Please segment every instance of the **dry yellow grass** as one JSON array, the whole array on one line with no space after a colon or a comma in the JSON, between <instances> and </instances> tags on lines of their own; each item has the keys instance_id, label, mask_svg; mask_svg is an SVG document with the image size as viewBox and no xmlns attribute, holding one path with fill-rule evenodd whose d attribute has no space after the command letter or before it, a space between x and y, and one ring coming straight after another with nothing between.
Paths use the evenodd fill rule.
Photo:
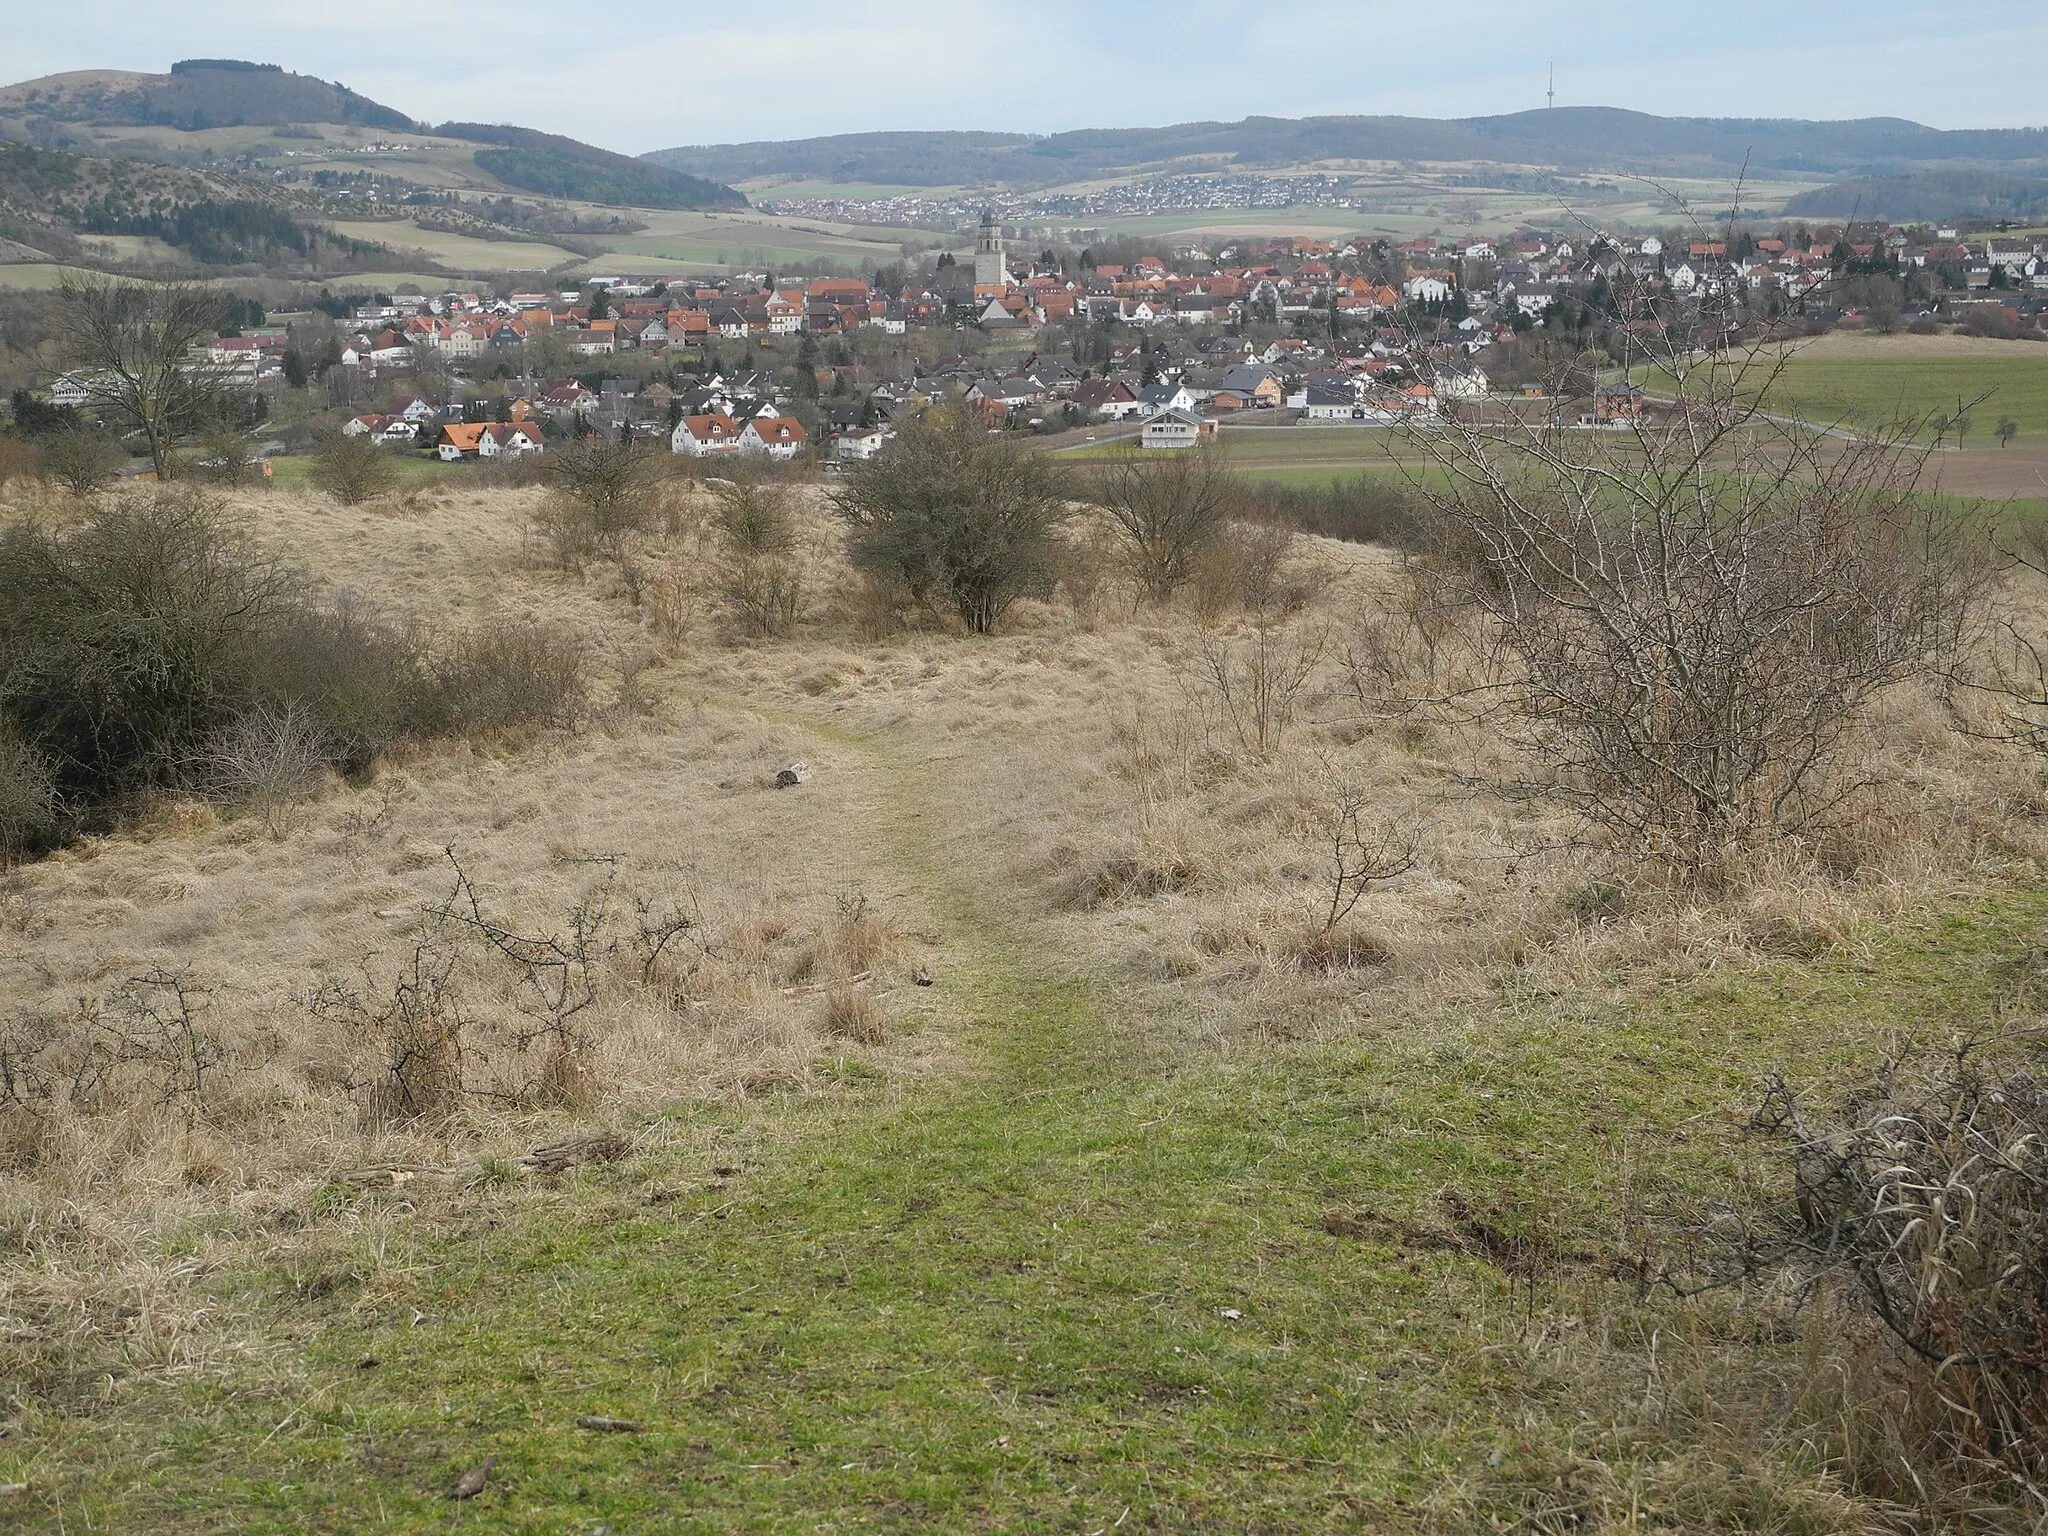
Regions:
<instances>
[{"instance_id":1,"label":"dry yellow grass","mask_svg":"<svg viewBox=\"0 0 2048 1536\"><path fill-rule=\"evenodd\" d=\"M819 1064L855 1056L900 1085L933 1071L968 1072L946 991L911 986L915 968L939 971L963 922L993 933L1031 923L1066 964L1119 978L1170 1049L1358 1029L1492 989L1505 971L1554 982L1625 970L1669 977L1849 940L1868 917L2011 872L2040 856L2041 781L2027 764L1954 732L1932 698L1895 697L1863 746L1871 793L1834 843L1755 874L1741 895L1715 903L1633 890L1552 811L1493 798L1472 786L1508 749L1485 728L1378 717L1352 688L1346 655L1390 607L1395 573L1384 552L1303 540L1298 612L1216 617L1140 609L1114 584L1090 580L1083 601L1024 605L1006 635L980 642L933 630L883 633L811 493L819 602L795 639L733 643L703 579L702 503L679 491L672 531L645 546L646 606L602 566L575 576L546 567L529 528L540 492L484 488L344 509L304 492L251 491L236 498L252 529L322 580L434 629L502 615L541 618L580 635L598 660L597 713L579 734L416 748L269 825L171 801L130 834L88 841L5 876L0 891L0 993L8 1015L75 1019L80 999L114 997L131 979L175 972L198 991L225 1053L212 1097L132 1102L120 1116L55 1115L0 1195L0 1310L78 1361L114 1316L146 1318L124 1334L131 1364L172 1368L218 1352L233 1322L192 1313L190 1280L255 1252L290 1254L312 1193L336 1180L424 1168L458 1183L593 1124L684 1136L655 1117L678 1103L838 1091ZM404 1124L373 1113L361 1076L378 1047L308 1004L325 985L386 993L453 882L450 849L500 921L528 932L561 931L565 911L616 865L619 891L697 918L691 939L644 972L619 957L583 1024L593 1043L559 1093L459 1099L451 1116ZM1336 775L1368 787L1377 813L1414 834L1416 868L1367 894L1338 929L1319 932L1329 875L1314 830ZM1310 661L1291 719L1253 740L1219 700L1204 646L1248 645L1261 627ZM480 1014L514 1019L515 979L470 944L462 973ZM1004 893L999 909L963 910L966 890ZM777 772L800 762L802 783L778 790ZM515 1092L493 1066L476 1083Z\"/></svg>"}]
</instances>

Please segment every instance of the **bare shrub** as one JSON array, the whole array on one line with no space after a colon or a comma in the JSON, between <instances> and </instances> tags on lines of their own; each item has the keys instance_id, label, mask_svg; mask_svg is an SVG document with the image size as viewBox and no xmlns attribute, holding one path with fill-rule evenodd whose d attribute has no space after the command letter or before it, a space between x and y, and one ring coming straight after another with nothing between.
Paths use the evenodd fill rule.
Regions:
<instances>
[{"instance_id":1,"label":"bare shrub","mask_svg":"<svg viewBox=\"0 0 2048 1536\"><path fill-rule=\"evenodd\" d=\"M314 449L309 476L311 483L345 506L356 506L387 493L396 483L397 471L391 455L373 442L368 434L352 435L337 431L323 435Z\"/></svg>"},{"instance_id":2,"label":"bare shrub","mask_svg":"<svg viewBox=\"0 0 2048 1536\"><path fill-rule=\"evenodd\" d=\"M1467 687L1483 685L1486 676L1473 670L1474 649L1469 610L1454 602L1439 601L1432 585L1403 570L1389 588L1359 610L1341 657L1348 689L1371 716L1412 715L1424 701L1460 695Z\"/></svg>"},{"instance_id":3,"label":"bare shrub","mask_svg":"<svg viewBox=\"0 0 2048 1536\"><path fill-rule=\"evenodd\" d=\"M696 588L685 572L671 568L658 570L648 579L644 594L648 625L659 643L670 652L680 651L688 640L696 604Z\"/></svg>"},{"instance_id":4,"label":"bare shrub","mask_svg":"<svg viewBox=\"0 0 2048 1536\"><path fill-rule=\"evenodd\" d=\"M625 557L631 537L652 527L660 510L653 488L666 467L666 455L647 442L635 439L617 442L595 437L546 453L543 472L554 493L540 517L558 563L571 569L593 554L615 563Z\"/></svg>"},{"instance_id":5,"label":"bare shrub","mask_svg":"<svg viewBox=\"0 0 2048 1536\"><path fill-rule=\"evenodd\" d=\"M1393 881L1415 868L1419 840L1414 831L1392 818L1370 814L1383 797L1358 779L1326 770L1324 785L1303 835L1323 857L1326 898L1319 913L1318 938L1325 938L1347 920L1370 888Z\"/></svg>"},{"instance_id":6,"label":"bare shrub","mask_svg":"<svg viewBox=\"0 0 2048 1536\"><path fill-rule=\"evenodd\" d=\"M523 1056L531 1049L538 1066L520 1090L521 1097L564 1103L581 1096L595 1041L579 1017L597 1002L604 966L618 953L624 940L615 932L618 856L597 854L590 860L606 871L594 889L569 907L565 931L522 934L485 913L478 889L450 848L446 853L455 874L455 888L447 900L429 910L429 917L476 935L512 969L516 1006L527 1023L513 1031L514 1050Z\"/></svg>"},{"instance_id":7,"label":"bare shrub","mask_svg":"<svg viewBox=\"0 0 2048 1536\"><path fill-rule=\"evenodd\" d=\"M1417 547L1424 525L1422 499L1398 477L1384 472L1366 472L1336 479L1326 486L1301 487L1255 482L1243 488L1234 512L1242 521L1276 525L1300 532L1343 541L1405 549Z\"/></svg>"},{"instance_id":8,"label":"bare shrub","mask_svg":"<svg viewBox=\"0 0 2048 1536\"><path fill-rule=\"evenodd\" d=\"M257 462L252 445L242 431L226 421L215 419L199 431L189 467L196 478L218 486L231 487L248 484L257 474Z\"/></svg>"},{"instance_id":9,"label":"bare shrub","mask_svg":"<svg viewBox=\"0 0 2048 1536\"><path fill-rule=\"evenodd\" d=\"M1238 485L1221 447L1204 447L1184 452L1148 452L1131 446L1097 467L1092 489L1116 531L1125 564L1148 601L1162 605L1195 576L1200 560L1229 534L1231 510L1238 497Z\"/></svg>"},{"instance_id":10,"label":"bare shrub","mask_svg":"<svg viewBox=\"0 0 2048 1536\"><path fill-rule=\"evenodd\" d=\"M1084 536L1061 546L1056 585L1071 607L1077 622L1085 630L1092 630L1104 623L1121 604L1121 543L1116 535L1098 524L1090 526Z\"/></svg>"},{"instance_id":11,"label":"bare shrub","mask_svg":"<svg viewBox=\"0 0 2048 1536\"><path fill-rule=\"evenodd\" d=\"M802 548L790 487L783 483L737 478L720 481L713 489L715 507L713 522L719 538L719 553L711 573L714 587L733 620L747 632L764 637L787 635L801 619L809 596L810 567Z\"/></svg>"},{"instance_id":12,"label":"bare shrub","mask_svg":"<svg viewBox=\"0 0 2048 1536\"><path fill-rule=\"evenodd\" d=\"M401 740L446 730L445 701L438 696L433 664L424 638L417 630L385 620L346 593L305 598L278 616L252 659L251 691L263 710L298 709L312 718L332 764L345 775L363 773L377 756Z\"/></svg>"},{"instance_id":13,"label":"bare shrub","mask_svg":"<svg viewBox=\"0 0 2048 1536\"><path fill-rule=\"evenodd\" d=\"M1197 639L1197 656L1175 669L1182 689L1246 751L1265 757L1276 750L1293 724L1320 665L1328 641L1320 630L1295 635L1263 623L1241 637L1204 632Z\"/></svg>"},{"instance_id":14,"label":"bare shrub","mask_svg":"<svg viewBox=\"0 0 2048 1536\"><path fill-rule=\"evenodd\" d=\"M534 725L573 727L583 708L582 649L557 632L533 625L490 624L463 636L436 658L415 632L382 622L345 597L323 597L244 536L216 500L175 492L146 502L102 507L91 522L64 530L23 522L0 533L0 673L0 706L20 817L39 804L71 831L112 824L155 789L193 783L230 800L252 798L273 807L293 797L279 779L300 783L315 740L325 761L353 774L399 738ZM20 789L47 780L52 794Z\"/></svg>"},{"instance_id":15,"label":"bare shrub","mask_svg":"<svg viewBox=\"0 0 2048 1536\"><path fill-rule=\"evenodd\" d=\"M1234 523L1200 549L1189 562L1188 590L1195 612L1205 622L1212 622L1231 612L1273 614L1300 608L1310 594L1306 587L1289 579L1294 573L1295 535L1291 528L1278 524Z\"/></svg>"},{"instance_id":16,"label":"bare shrub","mask_svg":"<svg viewBox=\"0 0 2048 1536\"><path fill-rule=\"evenodd\" d=\"M530 724L570 730L580 721L585 703L585 654L573 638L537 624L508 621L485 625L462 636L435 670L439 713L451 729L473 732L503 730Z\"/></svg>"},{"instance_id":17,"label":"bare shrub","mask_svg":"<svg viewBox=\"0 0 2048 1536\"><path fill-rule=\"evenodd\" d=\"M477 485L494 488L527 488L547 483L553 449L546 453L500 453L477 462L471 470Z\"/></svg>"},{"instance_id":18,"label":"bare shrub","mask_svg":"<svg viewBox=\"0 0 2048 1536\"><path fill-rule=\"evenodd\" d=\"M61 824L58 793L51 765L32 745L20 739L4 716L0 716L0 867L15 858L39 851L56 841Z\"/></svg>"},{"instance_id":19,"label":"bare shrub","mask_svg":"<svg viewBox=\"0 0 2048 1536\"><path fill-rule=\"evenodd\" d=\"M294 702L274 707L261 707L236 717L223 732L204 743L191 759L190 771L201 792L262 817L273 837L282 837L290 827L293 806L315 792L327 777L330 754L324 735L311 713Z\"/></svg>"},{"instance_id":20,"label":"bare shrub","mask_svg":"<svg viewBox=\"0 0 2048 1536\"><path fill-rule=\"evenodd\" d=\"M0 663L0 708L50 762L60 787L78 811L105 805L173 779L190 750L222 729L247 702L251 658L261 653L263 636L297 600L301 587L278 562L246 540L217 501L169 493L142 504L107 507L83 527L62 531L21 523L0 533Z\"/></svg>"},{"instance_id":21,"label":"bare shrub","mask_svg":"<svg viewBox=\"0 0 2048 1536\"><path fill-rule=\"evenodd\" d=\"M196 985L183 972L161 969L131 979L114 995L116 1041L112 1052L118 1064L139 1063L145 1067L146 1080L159 1106L175 1106L189 1122L199 1116L232 1064L226 1041L203 1022L212 1002L212 990Z\"/></svg>"},{"instance_id":22,"label":"bare shrub","mask_svg":"<svg viewBox=\"0 0 2048 1536\"><path fill-rule=\"evenodd\" d=\"M407 959L387 984L373 983L365 970L366 987L360 991L333 982L315 992L307 1002L314 1015L344 1028L346 1048L358 1063L367 1057L367 1071L351 1070L343 1075L344 1086L360 1096L365 1122L373 1126L444 1121L456 1111L464 1093L465 1034L471 1024L456 986L457 954L452 947L427 936L416 941Z\"/></svg>"},{"instance_id":23,"label":"bare shrub","mask_svg":"<svg viewBox=\"0 0 2048 1536\"><path fill-rule=\"evenodd\" d=\"M87 497L102 489L114 479L127 456L118 443L106 433L84 429L73 429L44 438L41 445L42 460L50 477L75 496Z\"/></svg>"},{"instance_id":24,"label":"bare shrub","mask_svg":"<svg viewBox=\"0 0 2048 1536\"><path fill-rule=\"evenodd\" d=\"M1765 413L1783 355L1765 348L1658 357L1678 395L1669 411L1625 418L1621 430L1578 430L1553 411L1490 420L1451 418L1413 440L1436 474L1415 481L1430 510L1435 557L1415 568L1482 628L1492 676L1458 701L1506 726L1542 771L1502 788L1559 798L1630 853L1664 862L1688 879L1721 879L1734 851L1819 826L1858 785L1842 770L1868 704L1890 686L1929 671L1954 645L1977 590L1972 529L1918 494L1925 457L1906 429L1855 439L1818 432Z\"/></svg>"},{"instance_id":25,"label":"bare shrub","mask_svg":"<svg viewBox=\"0 0 2048 1536\"><path fill-rule=\"evenodd\" d=\"M190 1126L216 1109L229 1082L249 1065L209 1021L214 992L182 971L162 968L126 979L108 995L84 997L66 1014L18 1013L0 1020L0 1152L18 1165L32 1165L41 1154L47 1129L60 1117L106 1115L146 1106L173 1111Z\"/></svg>"},{"instance_id":26,"label":"bare shrub","mask_svg":"<svg viewBox=\"0 0 2048 1536\"><path fill-rule=\"evenodd\" d=\"M1069 514L1060 470L1048 460L1002 437L991 437L970 419L935 411L903 429L889 451L854 468L832 502L849 529L849 552L856 569L906 589L915 601L951 610L973 634L992 633L1017 599L1050 596L1058 571L1058 530Z\"/></svg>"},{"instance_id":27,"label":"bare shrub","mask_svg":"<svg viewBox=\"0 0 2048 1536\"><path fill-rule=\"evenodd\" d=\"M1916 1432L1907 1471L1923 1492L1960 1482L2022 1491L2038 1510L2048 1509L2048 1087L2041 1078L2042 1035L2030 1032L1991 1043L1967 1041L1937 1060L1893 1062L1825 1118L1816 1118L1782 1077L1773 1078L1755 1124L1780 1147L1783 1181L1771 1198L1729 1211L1709 1223L1691 1265L1664 1277L1685 1290L1768 1277L1829 1303L1894 1343L1893 1421Z\"/></svg>"},{"instance_id":28,"label":"bare shrub","mask_svg":"<svg viewBox=\"0 0 2048 1536\"><path fill-rule=\"evenodd\" d=\"M601 998L614 986L636 987L672 1003L687 991L711 953L696 904L634 894L620 882L621 859L605 853L584 861L601 871L593 886L567 907L560 926L526 930L500 918L452 847L444 851L455 877L449 896L425 908L425 923L396 969L384 977L365 959L359 985L327 984L307 998L309 1011L341 1029L348 1065L338 1079L359 1102L366 1126L443 1123L465 1106L529 1107L581 1104L594 1092Z\"/></svg>"},{"instance_id":29,"label":"bare shrub","mask_svg":"<svg viewBox=\"0 0 2048 1536\"><path fill-rule=\"evenodd\" d=\"M47 480L49 472L40 449L36 444L18 437L0 437L0 489L15 483L40 483Z\"/></svg>"}]
</instances>

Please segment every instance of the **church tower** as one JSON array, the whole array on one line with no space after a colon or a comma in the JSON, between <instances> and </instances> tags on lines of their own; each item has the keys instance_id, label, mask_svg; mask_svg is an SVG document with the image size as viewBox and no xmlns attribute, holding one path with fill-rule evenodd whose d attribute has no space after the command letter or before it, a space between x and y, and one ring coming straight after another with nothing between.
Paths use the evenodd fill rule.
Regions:
<instances>
[{"instance_id":1,"label":"church tower","mask_svg":"<svg viewBox=\"0 0 2048 1536\"><path fill-rule=\"evenodd\" d=\"M1003 239L993 209L986 209L981 222L975 260L975 283L977 287L996 286L1007 286L1009 279L1006 265Z\"/></svg>"}]
</instances>

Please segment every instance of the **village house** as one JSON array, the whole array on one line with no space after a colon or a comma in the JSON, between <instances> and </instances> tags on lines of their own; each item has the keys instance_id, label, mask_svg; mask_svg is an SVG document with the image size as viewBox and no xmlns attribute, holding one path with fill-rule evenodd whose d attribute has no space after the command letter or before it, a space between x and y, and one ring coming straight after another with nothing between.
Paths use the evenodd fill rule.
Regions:
<instances>
[{"instance_id":1,"label":"village house","mask_svg":"<svg viewBox=\"0 0 2048 1536\"><path fill-rule=\"evenodd\" d=\"M1140 431L1140 448L1146 450L1179 450L1192 448L1213 439L1217 429L1217 423L1187 411L1173 410L1149 419Z\"/></svg>"},{"instance_id":2,"label":"village house","mask_svg":"<svg viewBox=\"0 0 2048 1536\"><path fill-rule=\"evenodd\" d=\"M441 426L435 442L436 455L444 462L454 462L464 459L484 459L542 451L544 446L538 429L530 423L511 424L497 423L451 423Z\"/></svg>"},{"instance_id":3,"label":"village house","mask_svg":"<svg viewBox=\"0 0 2048 1536\"><path fill-rule=\"evenodd\" d=\"M738 452L747 457L764 456L777 461L786 461L795 457L805 446L806 434L801 424L792 417L775 414L772 407L764 407L764 413L748 421L739 433Z\"/></svg>"},{"instance_id":4,"label":"village house","mask_svg":"<svg viewBox=\"0 0 2048 1536\"><path fill-rule=\"evenodd\" d=\"M737 455L740 451L740 425L730 416L721 412L684 416L671 433L671 452L698 458Z\"/></svg>"}]
</instances>

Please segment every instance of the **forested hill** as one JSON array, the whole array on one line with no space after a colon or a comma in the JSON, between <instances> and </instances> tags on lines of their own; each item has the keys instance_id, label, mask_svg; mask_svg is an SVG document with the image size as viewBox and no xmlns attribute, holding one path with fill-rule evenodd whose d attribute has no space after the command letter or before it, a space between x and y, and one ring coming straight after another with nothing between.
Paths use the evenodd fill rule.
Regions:
<instances>
[{"instance_id":1,"label":"forested hill","mask_svg":"<svg viewBox=\"0 0 2048 1536\"><path fill-rule=\"evenodd\" d=\"M283 192L229 175L135 161L94 158L0 142L0 243L10 250L7 260L57 259L77 264L102 265L90 243L94 236L143 236L163 242L201 268L259 267L269 272L313 277L391 259L382 246L340 236L318 219L313 208Z\"/></svg>"},{"instance_id":2,"label":"forested hill","mask_svg":"<svg viewBox=\"0 0 2048 1536\"><path fill-rule=\"evenodd\" d=\"M277 155L280 140L320 143L330 137L317 129L331 125L393 138L439 137L481 146L468 154L482 191L513 189L554 198L664 209L745 207L745 198L724 185L564 137L513 126L449 123L437 130L335 83L261 64L225 59L193 59L174 64L167 75L95 70L56 75L0 88L0 140L88 155L203 166L242 152ZM443 168L466 180L469 170L454 150ZM209 131L238 128L251 132L225 136ZM335 136L355 144L363 135Z\"/></svg>"},{"instance_id":3,"label":"forested hill","mask_svg":"<svg viewBox=\"0 0 2048 1536\"><path fill-rule=\"evenodd\" d=\"M54 76L0 89L0 135L56 147L75 147L68 129L78 126L168 127L185 133L236 126L332 123L404 131L414 128L411 118L335 83L269 66L232 60L190 60L174 64L167 75L94 70Z\"/></svg>"},{"instance_id":4,"label":"forested hill","mask_svg":"<svg viewBox=\"0 0 2048 1536\"><path fill-rule=\"evenodd\" d=\"M1966 169L1847 179L1791 198L1784 207L1788 216L1861 217L1896 222L2004 219L2032 221L2048 216L2048 180Z\"/></svg>"},{"instance_id":5,"label":"forested hill","mask_svg":"<svg viewBox=\"0 0 2048 1536\"><path fill-rule=\"evenodd\" d=\"M746 198L731 188L643 160L599 149L572 139L511 126L447 122L434 131L441 136L491 145L474 153L475 164L505 185L546 196L617 205L670 209L746 207Z\"/></svg>"},{"instance_id":6,"label":"forested hill","mask_svg":"<svg viewBox=\"0 0 2048 1536\"><path fill-rule=\"evenodd\" d=\"M1613 108L1583 107L1454 120L1383 116L1246 119L1236 123L1198 122L1153 128L1081 130L1046 136L992 133L872 133L790 141L680 147L647 155L656 164L728 182L771 176L923 186L990 184L1045 186L1126 170L1211 163L1253 168L1299 165L1326 159L1481 161L1647 173L1729 175L1755 171L1854 175L1962 164L2048 171L2048 131L2038 129L1943 131L1894 117L1828 122L1781 119L1668 118Z\"/></svg>"}]
</instances>

